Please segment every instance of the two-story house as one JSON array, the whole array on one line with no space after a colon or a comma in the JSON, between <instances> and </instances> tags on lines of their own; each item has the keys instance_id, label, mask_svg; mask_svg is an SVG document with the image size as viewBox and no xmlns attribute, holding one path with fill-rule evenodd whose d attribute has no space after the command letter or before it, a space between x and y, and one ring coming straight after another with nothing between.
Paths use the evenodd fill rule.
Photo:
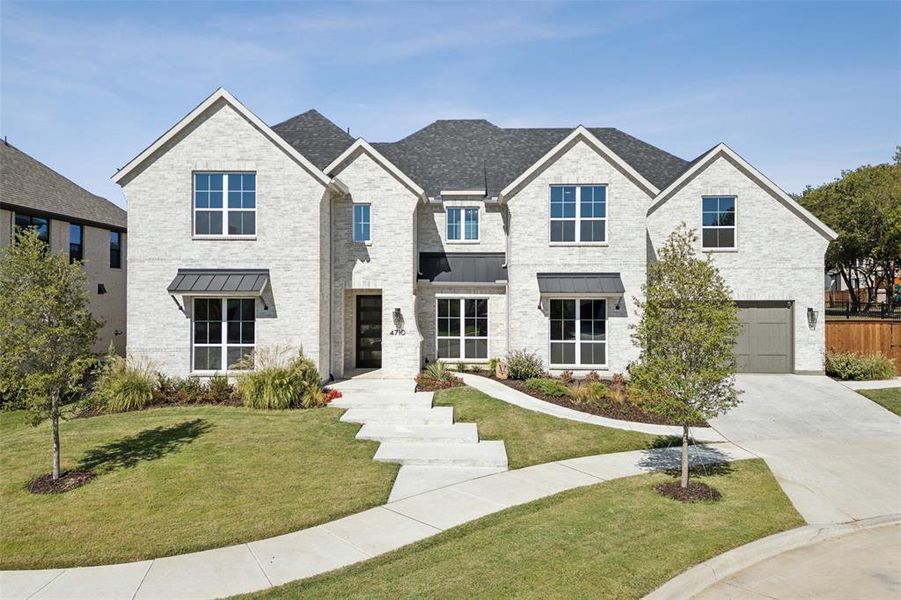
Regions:
<instances>
[{"instance_id":1,"label":"two-story house","mask_svg":"<svg viewBox=\"0 0 901 600\"><path fill-rule=\"evenodd\" d=\"M176 375L221 373L256 346L301 346L327 376L341 377L361 368L381 368L386 375L412 375L427 361L482 363L520 347L539 354L551 370L621 372L639 355L629 336L649 261L670 232L682 221L699 231L698 251L710 252L734 292L744 326L737 350L741 370L768 372L822 372L824 344L822 278L823 254L834 233L724 144L719 145L688 162L613 128L506 129L482 120L440 120L394 143L371 143L354 138L314 110L270 127L221 88L113 176L128 197L130 213L129 352L149 356L162 370Z\"/></svg>"},{"instance_id":2,"label":"two-story house","mask_svg":"<svg viewBox=\"0 0 901 600\"><path fill-rule=\"evenodd\" d=\"M17 231L30 227L35 228L52 251L68 255L71 262L81 262L87 280L89 311L103 323L92 351L98 353L106 352L111 342L118 353L124 354L126 349L126 244L127 218L126 211L107 200L91 193L4 140L0 142L0 248L13 243Z\"/></svg>"}]
</instances>

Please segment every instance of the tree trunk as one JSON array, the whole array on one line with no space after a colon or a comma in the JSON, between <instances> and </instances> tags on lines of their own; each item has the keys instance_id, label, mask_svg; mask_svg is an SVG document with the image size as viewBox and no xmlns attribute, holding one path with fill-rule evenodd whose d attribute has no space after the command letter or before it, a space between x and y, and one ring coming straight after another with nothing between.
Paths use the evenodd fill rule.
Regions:
<instances>
[{"instance_id":1,"label":"tree trunk","mask_svg":"<svg viewBox=\"0 0 901 600\"><path fill-rule=\"evenodd\" d=\"M686 424L683 428L681 462L681 488L687 488L689 480L689 428Z\"/></svg>"},{"instance_id":2,"label":"tree trunk","mask_svg":"<svg viewBox=\"0 0 901 600\"><path fill-rule=\"evenodd\" d=\"M54 390L52 394L51 419L53 454L52 475L52 479L57 480L60 475L60 450L59 427L59 401L60 397L59 390Z\"/></svg>"}]
</instances>

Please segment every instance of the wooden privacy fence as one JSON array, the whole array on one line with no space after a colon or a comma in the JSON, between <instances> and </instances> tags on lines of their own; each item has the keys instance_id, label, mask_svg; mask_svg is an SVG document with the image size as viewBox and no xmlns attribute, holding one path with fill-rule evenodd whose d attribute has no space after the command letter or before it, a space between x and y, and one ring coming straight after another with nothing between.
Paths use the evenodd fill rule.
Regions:
<instances>
[{"instance_id":1,"label":"wooden privacy fence","mask_svg":"<svg viewBox=\"0 0 901 600\"><path fill-rule=\"evenodd\" d=\"M901 320L850 320L832 321L826 320L826 349L845 352L853 352L865 355L879 353L894 360L897 374L901 374Z\"/></svg>"}]
</instances>

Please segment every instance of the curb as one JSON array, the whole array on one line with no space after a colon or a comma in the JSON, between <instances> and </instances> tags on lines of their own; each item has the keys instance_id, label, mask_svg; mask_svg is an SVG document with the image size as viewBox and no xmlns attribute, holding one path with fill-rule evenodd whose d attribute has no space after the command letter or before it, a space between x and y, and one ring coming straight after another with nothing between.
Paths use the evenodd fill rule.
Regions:
<instances>
[{"instance_id":1,"label":"curb","mask_svg":"<svg viewBox=\"0 0 901 600\"><path fill-rule=\"evenodd\" d=\"M692 598L718 582L768 559L793 550L867 529L901 524L901 514L895 514L832 525L807 525L769 536L735 548L697 565L670 580L646 596L644 600L664 600Z\"/></svg>"}]
</instances>

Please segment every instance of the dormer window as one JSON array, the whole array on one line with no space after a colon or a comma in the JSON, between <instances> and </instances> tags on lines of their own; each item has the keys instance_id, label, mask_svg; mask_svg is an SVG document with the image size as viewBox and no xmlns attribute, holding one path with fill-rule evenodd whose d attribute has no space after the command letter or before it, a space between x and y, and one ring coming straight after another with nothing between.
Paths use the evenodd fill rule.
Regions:
<instances>
[{"instance_id":1,"label":"dormer window","mask_svg":"<svg viewBox=\"0 0 901 600\"><path fill-rule=\"evenodd\" d=\"M479 208L474 208L450 207L446 209L447 233L447 240L459 242L477 242L479 239Z\"/></svg>"},{"instance_id":2,"label":"dormer window","mask_svg":"<svg viewBox=\"0 0 901 600\"><path fill-rule=\"evenodd\" d=\"M208 236L249 237L256 235L256 173L224 173L196 172L194 176L194 235L199 237Z\"/></svg>"}]
</instances>

